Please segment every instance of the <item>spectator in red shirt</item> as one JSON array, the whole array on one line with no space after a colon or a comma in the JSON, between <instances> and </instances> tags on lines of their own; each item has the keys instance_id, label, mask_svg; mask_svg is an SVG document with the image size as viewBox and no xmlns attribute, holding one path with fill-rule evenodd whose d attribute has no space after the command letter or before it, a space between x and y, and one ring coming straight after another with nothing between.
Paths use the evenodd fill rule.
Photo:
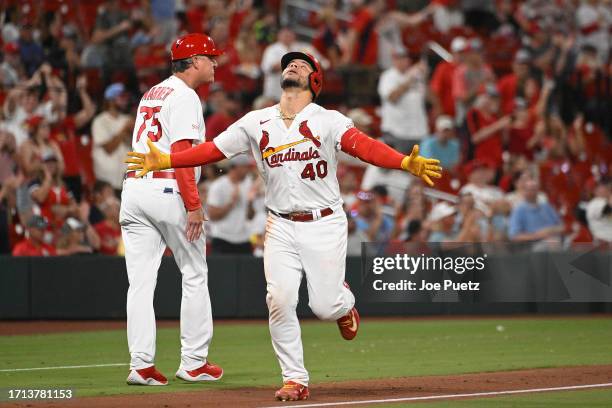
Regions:
<instances>
[{"instance_id":1,"label":"spectator in red shirt","mask_svg":"<svg viewBox=\"0 0 612 408\"><path fill-rule=\"evenodd\" d=\"M473 102L477 95L482 92L485 85L495 80L494 74L490 66L485 62L482 50L482 42L477 38L473 38L469 42L463 61L453 72L452 92L455 103L456 115L458 122L462 122L468 108Z\"/></svg>"},{"instance_id":2,"label":"spectator in red shirt","mask_svg":"<svg viewBox=\"0 0 612 408\"><path fill-rule=\"evenodd\" d=\"M230 92L240 91L239 86L240 82L234 68L240 65L240 57L233 44L233 40L230 36L229 27L229 23L227 19L217 19L211 27L210 35L215 42L216 48L222 50L223 54L216 58L217 66L215 69L215 82L222 84L223 88Z\"/></svg>"},{"instance_id":3,"label":"spectator in red shirt","mask_svg":"<svg viewBox=\"0 0 612 408\"><path fill-rule=\"evenodd\" d=\"M115 197L113 196L106 199L100 206L105 218L104 220L93 226L100 239L100 245L99 252L106 255L117 255L118 247L121 237L121 230L119 222L120 201Z\"/></svg>"},{"instance_id":4,"label":"spectator in red shirt","mask_svg":"<svg viewBox=\"0 0 612 408\"><path fill-rule=\"evenodd\" d=\"M452 59L448 61L442 61L437 65L431 78L430 85L432 91L434 111L434 117L442 114L455 117L455 103L452 92L453 74L457 66L461 64L463 60L463 54L467 47L467 42L464 37L459 36L453 39L451 45Z\"/></svg>"},{"instance_id":5,"label":"spectator in red shirt","mask_svg":"<svg viewBox=\"0 0 612 408\"><path fill-rule=\"evenodd\" d=\"M376 66L378 57L378 41L376 29L376 24L379 17L386 8L386 4L385 0L366 0L363 7L358 10L354 15L349 27L346 46L342 58L342 63L347 64L351 63L369 66Z\"/></svg>"},{"instance_id":6,"label":"spectator in red shirt","mask_svg":"<svg viewBox=\"0 0 612 408\"><path fill-rule=\"evenodd\" d=\"M321 23L317 33L313 39L312 44L320 53L323 56L329 60L333 68L340 64L341 50L338 41L338 37L341 31L341 24L336 15L336 11L332 4L329 4L321 9L318 17Z\"/></svg>"},{"instance_id":7,"label":"spectator in red shirt","mask_svg":"<svg viewBox=\"0 0 612 408\"><path fill-rule=\"evenodd\" d=\"M57 157L52 153L43 157L43 168L40 176L31 182L29 188L30 194L34 202L39 206L41 214L47 219L54 228L60 228L65 218L70 215L75 215L79 212L73 197L62 181L60 169Z\"/></svg>"},{"instance_id":8,"label":"spectator in red shirt","mask_svg":"<svg viewBox=\"0 0 612 408\"><path fill-rule=\"evenodd\" d=\"M530 60L530 54L525 50L519 50L515 55L512 68L513 72L504 76L499 80L498 85L501 101L501 110L503 114L509 114L513 112L515 99L518 89L522 90L528 77L530 70L529 62Z\"/></svg>"},{"instance_id":9,"label":"spectator in red shirt","mask_svg":"<svg viewBox=\"0 0 612 408\"><path fill-rule=\"evenodd\" d=\"M81 177L81 167L77 149L79 143L77 131L89 123L96 111L96 107L89 95L87 91L87 85L86 76L82 75L76 81L76 87L82 106L81 110L74 114L67 114L65 104L59 112L59 118L51 130L51 134L50 139L54 141L58 144L61 151L64 162L63 180L75 197L77 201L80 201L82 184Z\"/></svg>"},{"instance_id":10,"label":"spectator in red shirt","mask_svg":"<svg viewBox=\"0 0 612 408\"><path fill-rule=\"evenodd\" d=\"M44 242L43 239L46 229L48 225L45 219L41 216L37 215L33 215L27 222L27 238L16 244L12 252L13 256L52 256L56 255L56 249L52 246Z\"/></svg>"},{"instance_id":11,"label":"spectator in red shirt","mask_svg":"<svg viewBox=\"0 0 612 408\"><path fill-rule=\"evenodd\" d=\"M220 89L220 94L217 103L216 110L206 121L206 141L211 141L233 123L238 119L237 115L241 108L240 104L239 95L228 94Z\"/></svg>"},{"instance_id":12,"label":"spectator in red shirt","mask_svg":"<svg viewBox=\"0 0 612 408\"><path fill-rule=\"evenodd\" d=\"M509 129L508 151L512 154L517 155L522 155L531 161L533 158L533 146L529 143L534 134L535 123L537 118L533 117L527 108L527 104L523 98L516 98L514 105L514 109L512 113L512 123Z\"/></svg>"},{"instance_id":13,"label":"spectator in red shirt","mask_svg":"<svg viewBox=\"0 0 612 408\"><path fill-rule=\"evenodd\" d=\"M501 168L503 150L502 131L506 129L510 124L511 120L510 116L498 117L499 105L499 94L495 86L491 84L486 87L486 91L478 97L473 107L467 114L467 124L474 150L474 159L491 160L497 169Z\"/></svg>"}]
</instances>

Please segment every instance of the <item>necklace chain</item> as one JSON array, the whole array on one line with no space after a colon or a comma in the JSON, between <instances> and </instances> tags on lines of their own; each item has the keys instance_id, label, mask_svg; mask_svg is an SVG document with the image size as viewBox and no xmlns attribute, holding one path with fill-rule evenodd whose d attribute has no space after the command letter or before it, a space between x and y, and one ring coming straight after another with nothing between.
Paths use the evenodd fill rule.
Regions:
<instances>
[{"instance_id":1,"label":"necklace chain","mask_svg":"<svg viewBox=\"0 0 612 408\"><path fill-rule=\"evenodd\" d=\"M294 120L297 115L298 114L288 115L286 114L282 112L282 111L279 106L278 110L279 112L279 117L283 120Z\"/></svg>"}]
</instances>

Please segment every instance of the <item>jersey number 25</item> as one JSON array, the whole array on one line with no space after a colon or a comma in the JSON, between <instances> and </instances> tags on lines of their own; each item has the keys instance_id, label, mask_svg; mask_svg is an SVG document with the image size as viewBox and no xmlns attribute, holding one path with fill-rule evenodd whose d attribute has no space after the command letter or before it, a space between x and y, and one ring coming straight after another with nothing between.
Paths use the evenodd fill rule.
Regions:
<instances>
[{"instance_id":1,"label":"jersey number 25","mask_svg":"<svg viewBox=\"0 0 612 408\"><path fill-rule=\"evenodd\" d=\"M141 135L144 130L151 127L156 127L156 132L150 131L147 134L147 136L151 141L156 142L162 137L162 128L157 117L158 112L161 110L161 106L150 107L146 106L142 106L139 111L139 114L143 114L143 122L139 128L137 133L136 142L140 140Z\"/></svg>"}]
</instances>

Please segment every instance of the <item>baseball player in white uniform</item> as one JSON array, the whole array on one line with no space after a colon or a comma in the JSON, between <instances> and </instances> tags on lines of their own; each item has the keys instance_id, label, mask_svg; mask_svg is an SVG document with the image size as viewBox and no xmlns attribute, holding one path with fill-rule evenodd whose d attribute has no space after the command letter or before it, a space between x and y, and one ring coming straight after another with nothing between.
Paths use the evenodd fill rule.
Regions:
<instances>
[{"instance_id":1,"label":"baseball player in white uniform","mask_svg":"<svg viewBox=\"0 0 612 408\"><path fill-rule=\"evenodd\" d=\"M304 273L307 280L310 308L320 319L337 321L342 337L350 341L357 335L359 316L354 306L355 298L344 281L347 238L347 220L344 213L336 174L338 150L342 150L374 165L408 171L432 185L431 177L440 177L439 161L418 156L418 145L408 157L369 137L354 127L350 119L336 111L327 110L312 102L321 91L323 76L319 62L311 55L299 52L289 52L281 59L283 92L280 103L272 107L250 112L232 125L215 139L184 152L169 155L159 151L150 143L150 153L131 152L126 160L131 170L140 170L139 175L154 170L210 163L248 151L252 153L266 186L266 204L268 211L264 248L264 258L270 331L273 346L280 364L284 385L274 394L278 400L303 400L309 397L309 377L304 365L299 323L296 314L299 287Z\"/></svg>"},{"instance_id":2,"label":"baseball player in white uniform","mask_svg":"<svg viewBox=\"0 0 612 408\"><path fill-rule=\"evenodd\" d=\"M206 360L213 331L211 308L207 282L207 266L205 256L205 237L202 231L203 214L196 184L201 169L184 168L153 172L142 178L137 178L134 171L128 171L123 186L120 219L129 284L127 299L127 333L131 363L127 383L137 385L167 385L167 379L154 367L156 328L153 301L158 269L166 246L171 249L182 275L182 293L180 326L181 338L181 361L176 377L188 381L213 381L221 378L224 370ZM186 150L206 139L201 101L193 89L200 85L214 81L215 57L220 55L212 40L204 34L188 34L176 40L171 49L173 75L153 87L143 95L138 108L132 142L133 150L144 152L149 141L166 153Z\"/></svg>"}]
</instances>

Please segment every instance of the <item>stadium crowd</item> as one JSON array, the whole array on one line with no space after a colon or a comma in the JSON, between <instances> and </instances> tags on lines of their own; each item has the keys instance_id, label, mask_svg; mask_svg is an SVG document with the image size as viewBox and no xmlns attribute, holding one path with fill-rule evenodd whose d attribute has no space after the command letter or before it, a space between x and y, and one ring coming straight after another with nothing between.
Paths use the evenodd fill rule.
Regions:
<instances>
[{"instance_id":1,"label":"stadium crowd","mask_svg":"<svg viewBox=\"0 0 612 408\"><path fill-rule=\"evenodd\" d=\"M214 84L198 89L205 111L207 141L212 139L248 110L274 105L280 94L280 56L290 50L308 50L319 58L325 69L323 93L317 103L346 113L358 128L406 153L419 143L422 155L440 158L446 172L431 190L405 173L370 167L342 154L337 173L349 221L349 255L359 255L361 242L533 242L535 246L565 248L580 242L612 246L612 93L611 74L612 3L608 0L443 0L421 1L383 0L292 1L270 0L5 0L1 14L0 115L0 253L28 256L123 253L119 222L120 194L125 171L124 154L130 149L137 101L147 89L169 75L168 45L182 32L206 32L225 53L218 58ZM262 187L251 162L240 159L205 167L198 187L210 220L206 225L212 253L235 251L261 254L266 215Z\"/></svg>"}]
</instances>

